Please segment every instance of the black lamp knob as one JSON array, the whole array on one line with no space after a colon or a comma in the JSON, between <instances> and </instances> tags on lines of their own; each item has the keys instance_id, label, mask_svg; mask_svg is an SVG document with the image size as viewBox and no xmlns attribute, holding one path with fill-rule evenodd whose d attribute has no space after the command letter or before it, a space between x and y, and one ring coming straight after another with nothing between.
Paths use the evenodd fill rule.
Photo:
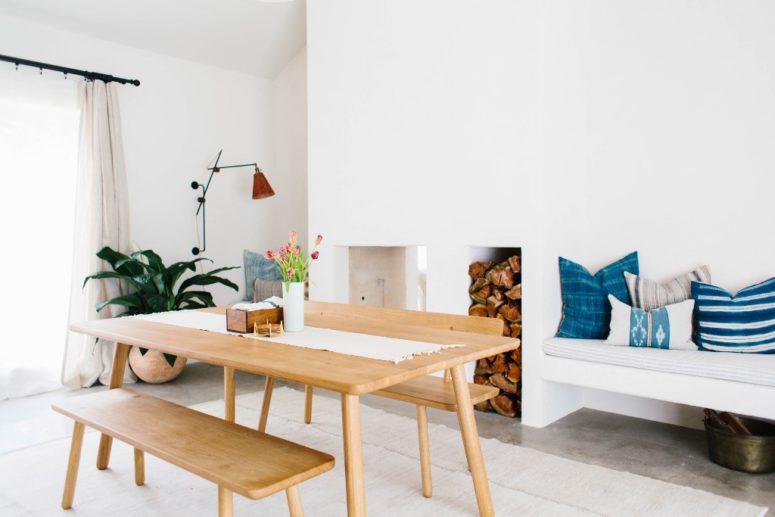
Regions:
<instances>
[{"instance_id":1,"label":"black lamp knob","mask_svg":"<svg viewBox=\"0 0 775 517\"><path fill-rule=\"evenodd\" d=\"M200 253L200 249L197 247L193 247L192 250L191 249L193 255L198 255Z\"/></svg>"},{"instance_id":2,"label":"black lamp knob","mask_svg":"<svg viewBox=\"0 0 775 517\"><path fill-rule=\"evenodd\" d=\"M199 184L197 181L192 181L191 184L191 188L196 190L197 189L198 189L200 185Z\"/></svg>"}]
</instances>

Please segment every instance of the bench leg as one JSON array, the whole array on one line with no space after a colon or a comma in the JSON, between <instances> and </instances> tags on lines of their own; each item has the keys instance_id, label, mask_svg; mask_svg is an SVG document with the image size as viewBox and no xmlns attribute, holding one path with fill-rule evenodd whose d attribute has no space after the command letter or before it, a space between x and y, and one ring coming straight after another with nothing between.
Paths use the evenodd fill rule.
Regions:
<instances>
[{"instance_id":1,"label":"bench leg","mask_svg":"<svg viewBox=\"0 0 775 517\"><path fill-rule=\"evenodd\" d=\"M218 503L219 517L233 517L234 513L233 508L233 492L230 490L221 486L218 486Z\"/></svg>"},{"instance_id":2,"label":"bench leg","mask_svg":"<svg viewBox=\"0 0 775 517\"><path fill-rule=\"evenodd\" d=\"M305 385L305 407L304 420L306 424L310 424L312 420L312 413L313 391L313 387L310 385Z\"/></svg>"},{"instance_id":3,"label":"bench leg","mask_svg":"<svg viewBox=\"0 0 775 517\"><path fill-rule=\"evenodd\" d=\"M265 385L264 392L262 407L258 426L258 430L264 433L266 429L273 388L274 380L273 378L267 376Z\"/></svg>"},{"instance_id":4,"label":"bench leg","mask_svg":"<svg viewBox=\"0 0 775 517\"><path fill-rule=\"evenodd\" d=\"M363 460L359 396L343 393L342 400L343 433L345 468L348 517L365 517L366 513L364 471Z\"/></svg>"},{"instance_id":5,"label":"bench leg","mask_svg":"<svg viewBox=\"0 0 775 517\"><path fill-rule=\"evenodd\" d=\"M122 343L116 343L109 387L111 389L118 388L122 386L130 346ZM112 438L102 433L97 458L97 468L102 471L108 467L112 445Z\"/></svg>"},{"instance_id":6,"label":"bench leg","mask_svg":"<svg viewBox=\"0 0 775 517\"><path fill-rule=\"evenodd\" d=\"M289 510L290 517L303 517L303 511L302 504L297 484L286 489L286 494Z\"/></svg>"},{"instance_id":7,"label":"bench leg","mask_svg":"<svg viewBox=\"0 0 775 517\"><path fill-rule=\"evenodd\" d=\"M420 453L421 474L422 482L422 492L424 497L430 498L432 495L432 478L428 429L427 412L427 407L420 405L416 405L418 432L418 438Z\"/></svg>"},{"instance_id":8,"label":"bench leg","mask_svg":"<svg viewBox=\"0 0 775 517\"><path fill-rule=\"evenodd\" d=\"M452 380L456 397L457 413L459 424L468 463L472 476L480 516L485 516L489 517L494 515L494 511L485 467L481 449L477 427L463 365L458 365L452 369Z\"/></svg>"},{"instance_id":9,"label":"bench leg","mask_svg":"<svg viewBox=\"0 0 775 517\"><path fill-rule=\"evenodd\" d=\"M234 368L228 367L224 367L224 390L225 412L225 420L229 422L235 422L235 386L236 388L235 379L235 372Z\"/></svg>"},{"instance_id":10,"label":"bench leg","mask_svg":"<svg viewBox=\"0 0 775 517\"><path fill-rule=\"evenodd\" d=\"M135 448L134 453L135 482L137 486L142 486L145 482L144 453L142 450Z\"/></svg>"},{"instance_id":11,"label":"bench leg","mask_svg":"<svg viewBox=\"0 0 775 517\"><path fill-rule=\"evenodd\" d=\"M62 509L70 509L72 506L76 484L82 446L84 433L84 424L76 421L74 424L70 453L67 468L66 477L62 501Z\"/></svg>"}]
</instances>

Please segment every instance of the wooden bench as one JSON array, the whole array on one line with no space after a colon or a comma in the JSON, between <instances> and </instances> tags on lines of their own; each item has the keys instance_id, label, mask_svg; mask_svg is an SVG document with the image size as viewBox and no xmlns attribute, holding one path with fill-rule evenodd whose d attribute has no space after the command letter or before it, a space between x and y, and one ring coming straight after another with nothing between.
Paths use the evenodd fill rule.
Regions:
<instances>
[{"instance_id":1,"label":"wooden bench","mask_svg":"<svg viewBox=\"0 0 775 517\"><path fill-rule=\"evenodd\" d=\"M330 318L342 317L348 320L375 321L401 326L415 326L438 329L502 336L503 322L498 319L406 310L377 308L321 302L306 301L305 306L305 318L307 323L313 325L320 318ZM425 497L432 497L432 483L430 453L427 420L427 407L453 412L457 411L456 399L449 372L446 370L443 378L430 375L416 378L373 393L375 395L415 404L418 424L418 438L420 453L422 492ZM498 396L500 390L497 387L468 383L472 405ZM272 377L267 377L264 392L264 396L258 430L264 432L266 427L274 382ZM305 423L311 423L313 390L311 386L305 386Z\"/></svg>"},{"instance_id":2,"label":"wooden bench","mask_svg":"<svg viewBox=\"0 0 775 517\"><path fill-rule=\"evenodd\" d=\"M98 430L105 435L127 443L135 448L135 481L138 486L144 484L144 451L212 482L218 486L219 517L233 516L233 492L252 499L259 499L285 489L291 516L301 516L303 512L297 484L333 468L335 459L330 455L154 397L138 394L126 389L114 389L108 391L72 398L52 406L54 410L75 420L62 504L66 510L72 507L85 425Z\"/></svg>"}]
</instances>

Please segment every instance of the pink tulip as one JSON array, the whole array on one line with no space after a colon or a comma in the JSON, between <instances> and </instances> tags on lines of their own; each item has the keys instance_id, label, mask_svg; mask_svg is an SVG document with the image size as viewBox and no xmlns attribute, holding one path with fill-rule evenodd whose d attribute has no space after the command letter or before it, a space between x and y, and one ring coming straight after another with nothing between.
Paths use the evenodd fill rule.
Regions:
<instances>
[{"instance_id":1,"label":"pink tulip","mask_svg":"<svg viewBox=\"0 0 775 517\"><path fill-rule=\"evenodd\" d=\"M288 279L292 279L293 275L295 274L295 270L293 268L289 268L287 271L287 273Z\"/></svg>"},{"instance_id":2,"label":"pink tulip","mask_svg":"<svg viewBox=\"0 0 775 517\"><path fill-rule=\"evenodd\" d=\"M290 231L289 234L289 242L293 244L295 244L297 240L297 232L295 231Z\"/></svg>"},{"instance_id":3,"label":"pink tulip","mask_svg":"<svg viewBox=\"0 0 775 517\"><path fill-rule=\"evenodd\" d=\"M316 246L320 245L323 239L323 236L319 234L318 234L314 242L315 247Z\"/></svg>"},{"instance_id":4,"label":"pink tulip","mask_svg":"<svg viewBox=\"0 0 775 517\"><path fill-rule=\"evenodd\" d=\"M319 251L315 251L311 254L311 258L314 260L317 260L319 257Z\"/></svg>"},{"instance_id":5,"label":"pink tulip","mask_svg":"<svg viewBox=\"0 0 775 517\"><path fill-rule=\"evenodd\" d=\"M277 253L271 250L269 250L264 254L264 258L270 260L272 260L276 258L277 257Z\"/></svg>"}]
</instances>

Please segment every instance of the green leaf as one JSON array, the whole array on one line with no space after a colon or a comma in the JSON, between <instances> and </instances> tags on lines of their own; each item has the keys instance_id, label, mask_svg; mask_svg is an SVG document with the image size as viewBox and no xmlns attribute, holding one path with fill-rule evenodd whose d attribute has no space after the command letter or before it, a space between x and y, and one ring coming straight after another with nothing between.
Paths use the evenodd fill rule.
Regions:
<instances>
[{"instance_id":1,"label":"green leaf","mask_svg":"<svg viewBox=\"0 0 775 517\"><path fill-rule=\"evenodd\" d=\"M177 262L171 265L167 269L168 277L167 282L170 289L172 289L186 270L194 272L197 270L195 264L201 261L207 261L212 262L212 259L202 257L191 261Z\"/></svg>"},{"instance_id":2,"label":"green leaf","mask_svg":"<svg viewBox=\"0 0 775 517\"><path fill-rule=\"evenodd\" d=\"M211 285L219 283L231 288L236 291L239 290L238 286L234 283L226 278L212 275L212 273L207 273L203 274L195 275L183 281L178 291L183 291L192 286L200 286ZM218 272L230 269L236 269L236 267L230 267L226 268L218 268Z\"/></svg>"},{"instance_id":3,"label":"green leaf","mask_svg":"<svg viewBox=\"0 0 775 517\"><path fill-rule=\"evenodd\" d=\"M143 271L131 264L125 265L119 265L119 262L130 257L114 250L108 246L105 246L96 254L99 258L109 263L114 270L119 273L124 275L133 276L142 272Z\"/></svg>"},{"instance_id":4,"label":"green leaf","mask_svg":"<svg viewBox=\"0 0 775 517\"><path fill-rule=\"evenodd\" d=\"M146 258L151 269L156 270L154 271L162 272L166 269L160 256L151 250L142 250L140 251L133 252L130 256L135 259L141 256Z\"/></svg>"},{"instance_id":5,"label":"green leaf","mask_svg":"<svg viewBox=\"0 0 775 517\"><path fill-rule=\"evenodd\" d=\"M175 300L175 305L177 306L185 302L197 300L197 299L207 307L211 307L215 306L213 299L212 294L206 291L189 291L185 292L179 292Z\"/></svg>"},{"instance_id":6,"label":"green leaf","mask_svg":"<svg viewBox=\"0 0 775 517\"><path fill-rule=\"evenodd\" d=\"M132 294L116 297L106 301L96 304L95 308L98 313L105 307L109 305L121 305L129 308L133 308L145 310L147 309L147 305L146 300L137 293L132 293Z\"/></svg>"},{"instance_id":7,"label":"green leaf","mask_svg":"<svg viewBox=\"0 0 775 517\"><path fill-rule=\"evenodd\" d=\"M116 279L121 281L125 281L137 289L141 289L141 284L136 281L133 277L127 276L119 273L108 271L102 271L88 276L84 279L83 286L84 288L89 280L110 279Z\"/></svg>"}]
</instances>

